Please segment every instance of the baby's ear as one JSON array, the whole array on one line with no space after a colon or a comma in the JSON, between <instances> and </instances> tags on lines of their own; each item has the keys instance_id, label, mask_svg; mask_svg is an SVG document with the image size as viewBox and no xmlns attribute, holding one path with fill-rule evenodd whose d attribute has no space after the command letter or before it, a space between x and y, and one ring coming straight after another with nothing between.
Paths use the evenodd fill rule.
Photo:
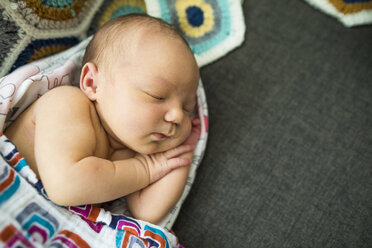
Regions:
<instances>
[{"instance_id":1,"label":"baby's ear","mask_svg":"<svg viewBox=\"0 0 372 248\"><path fill-rule=\"evenodd\" d=\"M80 87L81 89L84 93L91 101L95 101L96 99L96 91L98 83L98 71L96 66L94 63L88 62L83 67L81 72L80 81Z\"/></svg>"}]
</instances>

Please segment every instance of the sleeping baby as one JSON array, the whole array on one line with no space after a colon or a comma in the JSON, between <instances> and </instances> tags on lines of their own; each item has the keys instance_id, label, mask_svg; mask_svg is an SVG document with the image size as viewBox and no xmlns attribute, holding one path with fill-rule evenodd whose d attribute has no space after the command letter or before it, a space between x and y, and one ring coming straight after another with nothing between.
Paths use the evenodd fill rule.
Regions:
<instances>
[{"instance_id":1,"label":"sleeping baby","mask_svg":"<svg viewBox=\"0 0 372 248\"><path fill-rule=\"evenodd\" d=\"M101 203L109 201L125 196L131 214L136 218L155 223L159 222L180 198L186 182L194 150L200 135L200 120L191 116L196 104L196 94L199 77L198 67L192 52L183 38L174 27L158 19L144 15L134 14L119 17L108 22L97 32L89 44L84 55L80 79L80 89L72 86L62 86L51 90L41 97L17 118L15 122L5 131L5 135L12 141L42 182L49 198L58 205L71 206Z\"/></svg>"}]
</instances>

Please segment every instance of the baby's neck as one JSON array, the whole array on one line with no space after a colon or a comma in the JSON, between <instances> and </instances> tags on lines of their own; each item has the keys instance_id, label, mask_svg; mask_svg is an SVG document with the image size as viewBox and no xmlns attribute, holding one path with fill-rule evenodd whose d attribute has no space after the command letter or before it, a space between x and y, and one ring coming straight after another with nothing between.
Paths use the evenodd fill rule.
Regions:
<instances>
[{"instance_id":1,"label":"baby's neck","mask_svg":"<svg viewBox=\"0 0 372 248\"><path fill-rule=\"evenodd\" d=\"M114 150L118 150L129 149L128 147L124 145L109 134L107 133L108 140L109 142L110 148Z\"/></svg>"},{"instance_id":2,"label":"baby's neck","mask_svg":"<svg viewBox=\"0 0 372 248\"><path fill-rule=\"evenodd\" d=\"M106 136L108 136L109 144L109 156L108 158L112 161L128 159L134 157L136 153L130 149L126 146L119 142L109 135Z\"/></svg>"}]
</instances>

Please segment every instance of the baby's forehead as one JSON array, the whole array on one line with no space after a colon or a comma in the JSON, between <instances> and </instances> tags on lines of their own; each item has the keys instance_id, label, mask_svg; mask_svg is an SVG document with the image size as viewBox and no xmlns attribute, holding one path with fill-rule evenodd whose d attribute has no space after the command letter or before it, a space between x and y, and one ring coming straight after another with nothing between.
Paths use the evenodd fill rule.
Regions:
<instances>
[{"instance_id":1,"label":"baby's forehead","mask_svg":"<svg viewBox=\"0 0 372 248\"><path fill-rule=\"evenodd\" d=\"M183 38L181 34L168 24L160 24L156 22L141 22L137 23L128 23L124 25L121 23L117 23L117 25L109 30L105 30L106 34L101 35L101 40L102 52L106 54L102 55L102 59L99 63L109 69L116 64L120 64L124 62L136 63L139 57L144 57L151 56L154 50L163 51L163 54L169 54L171 44L177 43L181 53L180 55L188 53L184 59L189 58L193 59L194 56L186 41ZM106 35L111 36L109 39ZM107 39L111 40L108 43ZM158 55L166 58L163 55ZM155 59L151 57L150 60Z\"/></svg>"},{"instance_id":2,"label":"baby's forehead","mask_svg":"<svg viewBox=\"0 0 372 248\"><path fill-rule=\"evenodd\" d=\"M113 46L111 50L111 56L119 56L125 58L131 58L136 59L139 54L143 56L145 55L153 49L169 50L170 44L178 43L182 44L182 51L193 54L187 43L179 36L166 30L163 30L157 26L145 26L140 28L135 28L129 29L124 32L119 32L118 36L117 36L115 41L116 45Z\"/></svg>"}]
</instances>

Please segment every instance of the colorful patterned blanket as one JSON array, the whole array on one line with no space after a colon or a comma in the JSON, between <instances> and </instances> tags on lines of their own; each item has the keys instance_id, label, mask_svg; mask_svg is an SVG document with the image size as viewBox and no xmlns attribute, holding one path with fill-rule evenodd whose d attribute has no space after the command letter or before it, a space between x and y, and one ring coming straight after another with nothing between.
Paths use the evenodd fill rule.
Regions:
<instances>
[{"instance_id":1,"label":"colorful patterned blanket","mask_svg":"<svg viewBox=\"0 0 372 248\"><path fill-rule=\"evenodd\" d=\"M169 230L173 224L194 180L196 170L202 159L206 145L208 129L208 115L206 101L202 83L200 81L197 93L198 113L202 124L201 136L196 147L186 187L181 198L176 205L158 226L128 217L124 213L126 209L122 199L117 199L116 209L121 214L113 214L110 209L95 207L91 205L76 207L60 207L49 201L41 182L30 168L12 143L4 135L0 134L0 152L2 156L0 163L0 242L7 247L38 247L42 246L73 247L178 247L177 239ZM52 88L68 84L78 86L82 57L89 40L88 38L76 46L56 55L24 65L6 76L0 79L0 132L14 121L22 112L40 96Z\"/></svg>"}]
</instances>

